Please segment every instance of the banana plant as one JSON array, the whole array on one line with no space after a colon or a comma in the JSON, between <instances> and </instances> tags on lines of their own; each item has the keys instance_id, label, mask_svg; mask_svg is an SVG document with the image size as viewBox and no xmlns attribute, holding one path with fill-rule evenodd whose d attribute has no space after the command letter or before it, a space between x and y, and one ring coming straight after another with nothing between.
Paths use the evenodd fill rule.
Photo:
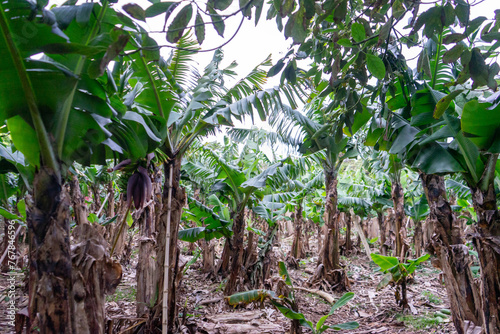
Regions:
<instances>
[{"instance_id":1,"label":"banana plant","mask_svg":"<svg viewBox=\"0 0 500 334\"><path fill-rule=\"evenodd\" d=\"M332 325L325 325L326 321L335 311L349 302L354 296L354 292L349 292L340 297L331 308L328 314L321 317L319 321L315 324L307 319L304 314L299 312L295 297L295 290L293 286L292 281L288 273L285 263L280 261L279 264L279 273L287 287L283 291L285 295L278 296L274 291L266 290L254 290L237 293L225 298L230 306L236 306L240 304L247 304L258 301L262 303L265 300L269 300L273 306L285 316L292 321L292 333L298 333L298 326L302 326L310 330L315 334L323 333L329 329L338 330L350 330L358 328L359 324L355 321Z\"/></svg>"},{"instance_id":2,"label":"banana plant","mask_svg":"<svg viewBox=\"0 0 500 334\"><path fill-rule=\"evenodd\" d=\"M245 174L242 170L230 164L211 151L206 151L206 157L211 167L217 168L219 181L212 187L212 191L220 194L228 199L233 223L232 228L233 232L233 236L231 240L231 245L234 251L232 261L230 276L224 292L228 295L235 291L237 278L241 276L241 265L240 261L243 253L243 238L245 221L244 216L245 209L247 205L254 197L257 199L263 195L260 189L266 186L267 181L270 176L274 175L282 163L276 163L270 166L257 175L249 178Z\"/></svg>"},{"instance_id":3,"label":"banana plant","mask_svg":"<svg viewBox=\"0 0 500 334\"><path fill-rule=\"evenodd\" d=\"M75 308L72 301L72 267L69 240L69 208L63 182L69 166L75 161L87 164L94 162L105 162L106 155L112 158L112 152L123 153L123 148L114 141L108 127L113 122L120 124L127 109L121 101L111 97L104 86L107 80L108 64L120 54L128 42L128 34L122 29L115 28L115 23L128 27L132 23L122 19L107 2L75 5L69 4L49 9L45 8L46 2L16 1L5 1L0 6L0 51L2 78L0 85L0 122L5 122L14 146L21 152L28 163L36 168L32 185L34 202L28 216L28 226L31 235L30 248L31 279L29 285L31 303L29 309L31 322L28 326L35 326L34 319L38 321L36 325L44 331L71 333L73 328L82 326L92 332L101 333L103 326L99 321L103 319L103 308L95 307L84 308L88 317L75 317L72 313ZM90 289L98 294L105 293L103 286ZM43 57L32 57L41 52Z\"/></svg>"},{"instance_id":4,"label":"banana plant","mask_svg":"<svg viewBox=\"0 0 500 334\"><path fill-rule=\"evenodd\" d=\"M430 254L426 254L414 260L408 259L408 263L400 262L397 257L385 256L373 253L371 255L372 260L380 267L380 269L385 275L377 286L377 290L382 289L388 285L393 284L397 286L395 297L398 304L404 309L409 307L407 297L407 280L416 270L418 265L430 258Z\"/></svg>"},{"instance_id":5,"label":"banana plant","mask_svg":"<svg viewBox=\"0 0 500 334\"><path fill-rule=\"evenodd\" d=\"M495 184L495 179L497 160L496 137L495 132L499 125L497 114L500 110L494 102L480 102L474 97L470 99L466 97L470 94L457 89L448 94L427 85L413 95L410 110L412 114L410 119L406 119L400 115L393 114L393 124L401 130L398 135L401 152L406 150L413 167L420 171L423 185L431 209L431 213L443 227L439 229L444 244L464 246L462 234L455 222L451 207L448 202L444 207L440 204L443 199L447 203L444 179L437 174L452 173L460 173L467 183L473 195L472 200L476 215L477 223L476 228L479 232L475 247L480 247L482 236L492 236L500 233L495 227L497 219ZM481 306L477 294L472 293L473 288L463 290L472 292L464 301L459 295L456 302L457 308L467 307L470 311L462 313L471 315L469 320L476 324L480 323L480 312L485 309L498 313L500 311L491 309L491 304ZM472 275L467 269L460 280L463 284L472 285ZM494 332L493 328L499 326L497 321L488 317L488 322L482 325ZM450 268L463 266L462 259L456 258L457 264L450 264ZM498 254L489 248L481 246L485 253ZM496 208L486 216L485 206ZM463 322L457 320L454 325L458 328L463 328ZM453 280L454 272L451 268L446 276ZM486 275L497 275L489 270L484 269ZM483 259L482 266L487 266L492 263ZM435 249L439 255L440 244L436 242ZM424 116L428 120L422 123ZM486 279L482 284L489 284Z\"/></svg>"},{"instance_id":6,"label":"banana plant","mask_svg":"<svg viewBox=\"0 0 500 334\"><path fill-rule=\"evenodd\" d=\"M165 125L160 132L166 136L159 147L167 158L164 164L165 175L164 208L158 227L160 243L157 260L158 268L165 268L165 277L160 278L158 284L164 291L163 299L158 299L158 303L164 303L165 308L156 307L157 312L153 317L154 326L159 326L160 313L164 318L162 327L172 331L176 317L175 310L175 283L178 270L168 264L174 262L178 232L182 208L180 204L184 202L184 192L179 183L183 156L200 137L214 134L216 129L222 126L232 126L235 120L241 121L245 116L254 117L255 113L264 121L269 112L279 110L282 105L278 89L263 90L262 86L266 80L266 73L262 68L270 65L270 58L266 60L231 87L226 87L224 83L227 78L235 75L233 64L226 68L219 68L222 57L222 51L216 51L212 61L200 76L195 72L189 71L192 56L197 50L196 44L186 35L176 39L179 46L168 60L159 56L159 47L153 39L144 37L144 32L137 28L138 32L131 36L132 50L127 53L127 57L133 61L132 67L134 71L126 81L132 88L127 95L133 102L130 107L135 110L144 110L151 113Z\"/></svg>"},{"instance_id":7,"label":"banana plant","mask_svg":"<svg viewBox=\"0 0 500 334\"><path fill-rule=\"evenodd\" d=\"M230 238L232 234L229 211L225 205L213 194L208 199L208 204L215 202L217 206L213 208L210 208L190 197L188 200L188 207L183 212L182 220L188 222L195 222L197 226L195 227L181 229L179 232L179 239L188 242L195 242L201 239L204 239L208 241L216 238L218 239L223 237Z\"/></svg>"},{"instance_id":8,"label":"banana plant","mask_svg":"<svg viewBox=\"0 0 500 334\"><path fill-rule=\"evenodd\" d=\"M371 117L371 113L362 100L358 101L354 109L350 109L348 114L344 108L332 102L336 99L333 93L319 94L328 85L328 81L322 81L313 89L305 108L305 114L290 108L284 108L282 113L272 115L269 122L276 130L280 141L298 149L301 154L308 155L323 151L325 157L321 161L325 177L326 201L325 211L326 215L325 224L329 227L326 231L325 240L318 263L323 265L325 270L317 271L319 275L312 280L326 279L340 290L346 289L347 284L345 276L342 272L334 269L340 269L340 262L338 242L337 199L337 175L344 160L357 156L357 149L350 139ZM346 116L352 112L351 118Z\"/></svg>"},{"instance_id":9,"label":"banana plant","mask_svg":"<svg viewBox=\"0 0 500 334\"><path fill-rule=\"evenodd\" d=\"M382 99L387 123L373 120L370 134L366 137L372 144L383 133L384 140L378 142L378 146L395 154L405 155L408 165L419 171L430 209L430 215L436 225L437 238L432 242L435 254L440 256L454 315L454 324L460 334L466 331L465 320L478 326L486 319L482 325L485 332L497 332L500 324L492 314L499 314L498 308L492 307L491 301L484 304L474 286L467 259L460 256L452 256L456 248L465 248L462 232L457 224L450 204L447 198L443 174L462 174L472 191L482 198L481 203L489 202L491 207L497 207L493 188L496 160L496 151L493 147L494 133L498 124L494 103L484 105L476 99L483 94L475 88L486 86L493 90L497 89L496 75L500 69L498 63L490 58L498 47L495 34L499 28L491 23L481 27L486 17L471 18L468 4L461 1L455 3L455 7L449 2L428 10L419 17L411 33L415 38L423 27L424 45L417 64L418 80L407 78L389 87L389 94ZM490 226L477 235L493 235L491 227L497 215L495 211L482 226ZM485 46L477 47L478 36L484 37ZM460 291L466 291L465 295L454 292L453 286L460 286ZM455 33L456 24L460 25L459 29L465 27L463 32ZM488 275L499 275L494 271L484 269ZM480 205L474 205L478 212L484 212ZM483 261L485 266L492 261ZM463 272L456 268L467 268ZM481 112L483 108L490 111ZM488 284L486 278L483 284ZM394 111L387 113L387 109Z\"/></svg>"}]
</instances>

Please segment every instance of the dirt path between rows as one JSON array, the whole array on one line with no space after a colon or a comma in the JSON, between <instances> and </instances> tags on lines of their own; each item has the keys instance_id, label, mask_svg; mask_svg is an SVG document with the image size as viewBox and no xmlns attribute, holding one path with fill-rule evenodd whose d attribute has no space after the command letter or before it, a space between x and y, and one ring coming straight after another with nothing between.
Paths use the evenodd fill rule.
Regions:
<instances>
[{"instance_id":1,"label":"dirt path between rows","mask_svg":"<svg viewBox=\"0 0 500 334\"><path fill-rule=\"evenodd\" d=\"M351 289L356 295L347 305L338 310L325 323L329 325L351 321L359 321L359 328L348 332L357 334L396 333L456 333L451 322L451 317L444 317L440 310L449 308L446 293L439 271L431 266L429 262L425 263L408 285L408 299L412 305L411 310L403 312L394 300L394 288L388 286L378 292L376 288L383 275L375 271L376 267L365 254L358 250L341 258L345 262ZM209 278L200 272L201 258L186 270L179 300L180 314L183 324L181 331L185 333L207 333L211 334L236 333L289 333L291 322L267 302L262 305L251 304L244 307L233 308L227 305L223 298L223 283L218 279ZM135 267L137 263L137 255L133 250L130 264L124 267L123 280L114 295L107 297L106 314L120 330L111 330L112 333L117 333L138 322L135 312L135 294L136 290ZM329 312L331 306L323 299L314 294L296 290L299 309L306 317L314 323ZM316 257L312 256L300 261L299 270L288 269L294 286L301 287L313 273L316 266ZM16 333L9 324L6 311L8 303L7 292L8 286L7 275L3 273L0 277L0 333ZM27 295L22 289L23 273L16 279L16 306L21 309L27 305ZM279 260L283 260L291 244L291 237L282 240L274 252ZM330 293L336 300L341 294ZM278 276L277 267L272 274ZM310 256L317 251L312 248ZM184 254L188 247L182 247ZM133 329L125 332L133 334ZM189 255L184 256L188 259L193 257Z\"/></svg>"}]
</instances>

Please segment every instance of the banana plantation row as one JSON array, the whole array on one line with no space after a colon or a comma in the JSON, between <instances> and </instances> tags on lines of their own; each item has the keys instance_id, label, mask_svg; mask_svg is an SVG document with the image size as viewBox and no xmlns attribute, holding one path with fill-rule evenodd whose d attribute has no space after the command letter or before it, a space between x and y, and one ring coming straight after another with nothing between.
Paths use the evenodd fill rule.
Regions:
<instances>
[{"instance_id":1,"label":"banana plantation row","mask_svg":"<svg viewBox=\"0 0 500 334\"><path fill-rule=\"evenodd\" d=\"M381 232L378 241L382 255L372 254L372 258L401 290L399 304L406 308L406 278L427 255L422 255L424 246L443 273L456 332L475 332L500 333L500 217L497 204L500 143L500 102L497 59L500 42L500 9L487 13L492 17L471 17L471 1L445 0L428 5L410 0L349 1L345 0L265 2L261 0L239 1L239 9L230 13L232 0L210 0L205 3L152 1L146 9L134 3L122 5L115 1L85 2L70 1L48 8L48 1L7 0L0 4L0 116L2 135L0 154L2 214L4 218L3 261L16 260L9 247L9 226L15 226L16 250L26 241L29 247L26 286L30 296L27 309L19 312L17 326L44 333L105 333L105 295L114 292L123 272L117 257L122 256L127 226L135 223L142 233L137 274L139 315L148 318L133 328L144 333L174 333L178 322L178 289L182 282L178 238L202 245L204 269L225 280L225 293L231 305L245 300L235 292L261 288L271 268L278 268L286 286L292 285L284 263L270 264L264 261L286 212L292 212L296 237L287 261L292 266L301 258L309 232L323 225L317 269L310 285L343 292L350 286L340 259L340 250L352 247L351 230L362 231L357 218L351 223L352 212L361 217L377 216ZM223 37L227 17L253 18L258 25L263 9L292 43L286 55L273 65L269 57L229 88L226 83L237 76L233 65L222 68L223 51L214 50L212 62L200 73L192 60L211 26ZM315 327L299 313L293 298L261 290L252 298L266 298L292 322L292 331L299 332L302 325L318 333L327 329L325 317ZM257 118L268 123L274 131L235 128L235 122ZM211 241L223 238L226 244L215 267ZM228 131L225 145L202 144L219 131ZM150 33L144 26L153 18L164 22L161 32ZM265 89L266 78L281 75L280 87ZM276 156L277 147L289 147L292 157ZM348 293L333 306L330 314L353 297ZM475 280L470 266L475 260L480 268L480 278ZM418 55L416 62L403 54L408 48ZM356 323L346 322L335 329L356 328ZM161 52L165 46L175 48L167 58ZM392 208L390 221L383 218L387 208ZM429 224L421 229L427 207ZM272 154L263 154L265 144L271 145ZM248 217L259 224L246 227ZM258 235L266 241L258 248ZM418 261L406 262L416 254ZM341 223L346 229L341 239Z\"/></svg>"}]
</instances>

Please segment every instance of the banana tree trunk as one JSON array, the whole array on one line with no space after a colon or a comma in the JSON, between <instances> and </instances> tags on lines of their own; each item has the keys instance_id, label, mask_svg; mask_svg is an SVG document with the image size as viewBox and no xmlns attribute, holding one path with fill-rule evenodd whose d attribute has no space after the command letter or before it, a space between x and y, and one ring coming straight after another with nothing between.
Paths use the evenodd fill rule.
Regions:
<instances>
[{"instance_id":1,"label":"banana tree trunk","mask_svg":"<svg viewBox=\"0 0 500 334\"><path fill-rule=\"evenodd\" d=\"M111 224L107 226L112 226L109 231L110 231L108 237L111 237L111 239L108 238L109 245L113 245L116 242L115 248L113 253L118 257L122 254L125 247L126 243L127 232L129 227L127 223L123 224L123 226L121 229L121 224L117 223L115 224ZM124 200L123 195L121 197L121 204L118 213L117 222L121 222L127 217L123 217L128 214L128 206Z\"/></svg>"},{"instance_id":2,"label":"banana tree trunk","mask_svg":"<svg viewBox=\"0 0 500 334\"><path fill-rule=\"evenodd\" d=\"M162 326L163 306L163 298L164 284L167 284L166 317L168 325L164 332L172 333L176 325L177 313L176 301L182 273L179 269L179 251L177 243L178 239L178 233L182 212L186 199L184 189L179 186L182 155L177 157L164 165L165 179L164 188L162 198L162 211L159 218L157 226L157 260L156 264L157 272L156 282L155 286L159 292L151 326L158 328ZM171 188L171 195L170 208L168 207L169 188ZM170 166L172 166L172 176L170 179ZM166 253L168 254L167 261L165 261ZM169 280L165 283L165 277ZM169 232L167 240L167 231Z\"/></svg>"},{"instance_id":3,"label":"banana tree trunk","mask_svg":"<svg viewBox=\"0 0 500 334\"><path fill-rule=\"evenodd\" d=\"M265 243L259 250L256 258L251 262L250 266L245 266L244 269L247 274L245 278L247 285L245 286L254 289L263 289L272 272L277 267L276 258L273 251L273 244L275 243L279 225L275 224L273 228L268 230Z\"/></svg>"},{"instance_id":4,"label":"banana tree trunk","mask_svg":"<svg viewBox=\"0 0 500 334\"><path fill-rule=\"evenodd\" d=\"M415 254L416 258L420 257L422 255L423 237L422 224L421 220L418 220L415 224L415 229L413 241L415 249Z\"/></svg>"},{"instance_id":5,"label":"banana tree trunk","mask_svg":"<svg viewBox=\"0 0 500 334\"><path fill-rule=\"evenodd\" d=\"M243 243L244 231L245 220L244 219L244 209L239 209L235 214L233 218L233 235L231 243L233 247L231 263L230 274L229 279L224 292L226 296L229 296L236 292L238 285L238 279L242 277L242 270L244 247Z\"/></svg>"},{"instance_id":6,"label":"banana tree trunk","mask_svg":"<svg viewBox=\"0 0 500 334\"><path fill-rule=\"evenodd\" d=\"M79 182L77 177L74 173L71 178L70 185L70 196L75 217L76 224L79 225L88 223L88 209L82 194L80 188Z\"/></svg>"},{"instance_id":7,"label":"banana tree trunk","mask_svg":"<svg viewBox=\"0 0 500 334\"><path fill-rule=\"evenodd\" d=\"M226 238L220 260L219 261L215 272L222 275L224 277L228 275L231 255L231 240L228 238Z\"/></svg>"},{"instance_id":8,"label":"banana tree trunk","mask_svg":"<svg viewBox=\"0 0 500 334\"><path fill-rule=\"evenodd\" d=\"M326 225L323 248L320 255L321 257L321 262L324 266L324 270L327 271L335 270L340 268L339 261L339 245L338 236L339 238L338 224L339 212L337 208L338 197L337 188L337 181L336 176L332 173L325 173L326 183L326 197L325 220L325 225Z\"/></svg>"},{"instance_id":9,"label":"banana tree trunk","mask_svg":"<svg viewBox=\"0 0 500 334\"><path fill-rule=\"evenodd\" d=\"M110 218L114 217L115 213L115 192L113 184L113 180L108 183L108 193L109 197L108 200L107 213L107 217Z\"/></svg>"},{"instance_id":10,"label":"banana tree trunk","mask_svg":"<svg viewBox=\"0 0 500 334\"><path fill-rule=\"evenodd\" d=\"M348 212L347 212L343 215L345 216L346 230L346 235L345 250L347 251L351 251L352 249L351 231L352 221L352 217L350 213Z\"/></svg>"},{"instance_id":11,"label":"banana tree trunk","mask_svg":"<svg viewBox=\"0 0 500 334\"><path fill-rule=\"evenodd\" d=\"M251 265L254 260L255 262L255 250L257 246L257 241L255 237L255 233L251 231L248 231L247 238L247 246L244 255L244 267L247 268Z\"/></svg>"},{"instance_id":12,"label":"banana tree trunk","mask_svg":"<svg viewBox=\"0 0 500 334\"><path fill-rule=\"evenodd\" d=\"M136 273L137 286L136 303L136 310L138 318L148 314L157 293L155 285L156 262L155 259L157 255L154 247L155 243L155 239L152 233L155 229L154 224L154 214L150 207L146 207L138 221L140 232L138 259Z\"/></svg>"},{"instance_id":13,"label":"banana tree trunk","mask_svg":"<svg viewBox=\"0 0 500 334\"><path fill-rule=\"evenodd\" d=\"M28 215L28 225L30 237L29 316L30 321L29 326L30 332L36 328L42 333L74 333L73 319L75 318L72 300L72 268L69 231L69 202L67 196L54 171L43 166L35 175L33 187L33 205Z\"/></svg>"},{"instance_id":14,"label":"banana tree trunk","mask_svg":"<svg viewBox=\"0 0 500 334\"><path fill-rule=\"evenodd\" d=\"M91 189L91 190L93 194L92 211L93 212L98 212L102 204L100 196L99 184L95 184L89 188Z\"/></svg>"},{"instance_id":15,"label":"banana tree trunk","mask_svg":"<svg viewBox=\"0 0 500 334\"><path fill-rule=\"evenodd\" d=\"M386 234L386 223L384 218L384 214L383 210L378 210L377 213L378 222L379 226L379 235L380 253L385 256L387 256Z\"/></svg>"},{"instance_id":16,"label":"banana tree trunk","mask_svg":"<svg viewBox=\"0 0 500 334\"><path fill-rule=\"evenodd\" d=\"M203 265L202 268L202 272L206 273L210 273L214 275L215 275L215 261L214 263L215 256L215 252L214 245L212 241L207 241L201 238L200 243L202 250L202 261Z\"/></svg>"},{"instance_id":17,"label":"banana tree trunk","mask_svg":"<svg viewBox=\"0 0 500 334\"><path fill-rule=\"evenodd\" d=\"M309 218L305 224L305 229L303 234L304 236L304 253L306 257L307 255L307 253L309 253L311 249L310 244L311 231L313 231L314 227L314 222L310 219Z\"/></svg>"},{"instance_id":18,"label":"banana tree trunk","mask_svg":"<svg viewBox=\"0 0 500 334\"><path fill-rule=\"evenodd\" d=\"M104 227L96 224L83 224L76 227L73 231L73 237L76 243L72 248L74 312L75 315L72 320L74 323L74 333L81 334L105 334L105 328L106 318L105 309L105 295L113 293L121 280L122 274L122 266L116 261L112 260L106 250L108 245L103 236L105 231Z\"/></svg>"},{"instance_id":19,"label":"banana tree trunk","mask_svg":"<svg viewBox=\"0 0 500 334\"><path fill-rule=\"evenodd\" d=\"M325 214L325 234L323 244L318 261L318 267L315 274L307 285L313 285L325 279L336 291L346 291L349 284L344 269L340 266L339 247L339 212L337 206L338 199L336 171L325 170L326 201Z\"/></svg>"},{"instance_id":20,"label":"banana tree trunk","mask_svg":"<svg viewBox=\"0 0 500 334\"><path fill-rule=\"evenodd\" d=\"M152 308L157 297L160 292L156 287L157 269L157 261L156 263L157 254L155 233L160 216L162 212L162 203L161 199L162 191L162 176L161 169L154 168L152 184L153 190L153 205L145 208L138 222L140 232L138 260L136 274L137 279L136 312L138 317L150 316L152 312ZM108 185L112 189L112 182ZM110 205L112 204L110 196Z\"/></svg>"},{"instance_id":21,"label":"banana tree trunk","mask_svg":"<svg viewBox=\"0 0 500 334\"><path fill-rule=\"evenodd\" d=\"M476 325L480 325L481 321L478 313L481 308L481 304L476 285L473 280L470 268L470 260L467 247L464 245L462 232L456 220L447 198L444 180L442 176L421 173L420 175L424 191L428 201L430 212L430 219L434 226L434 234L430 242L428 248L438 259L438 266L442 269L444 274L445 284L450 302L453 320L456 329L458 334L462 334L466 333L465 328L470 321Z\"/></svg>"},{"instance_id":22,"label":"banana tree trunk","mask_svg":"<svg viewBox=\"0 0 500 334\"><path fill-rule=\"evenodd\" d=\"M473 242L479 258L481 273L481 292L482 302L481 315L483 323L483 329L486 334L500 333L500 226L500 214L498 210L495 189L492 181L485 191L479 188L471 187L473 205L477 216L476 232L473 236Z\"/></svg>"},{"instance_id":23,"label":"banana tree trunk","mask_svg":"<svg viewBox=\"0 0 500 334\"><path fill-rule=\"evenodd\" d=\"M322 233L322 228L318 223L316 227L317 229L317 250L319 253L322 248L322 238L321 231Z\"/></svg>"},{"instance_id":24,"label":"banana tree trunk","mask_svg":"<svg viewBox=\"0 0 500 334\"><path fill-rule=\"evenodd\" d=\"M402 227L404 220L405 215L404 212L404 197L403 190L401 184L397 181L392 181L392 189L391 193L394 206L395 220L395 235L396 243L395 252L394 256L403 258L404 254L402 254L403 248L403 244L401 234Z\"/></svg>"},{"instance_id":25,"label":"banana tree trunk","mask_svg":"<svg viewBox=\"0 0 500 334\"><path fill-rule=\"evenodd\" d=\"M303 250L302 229L304 222L302 216L302 207L300 203L296 208L294 223L294 239L292 245L291 251L291 255L296 259L301 259L305 257L304 248Z\"/></svg>"}]
</instances>

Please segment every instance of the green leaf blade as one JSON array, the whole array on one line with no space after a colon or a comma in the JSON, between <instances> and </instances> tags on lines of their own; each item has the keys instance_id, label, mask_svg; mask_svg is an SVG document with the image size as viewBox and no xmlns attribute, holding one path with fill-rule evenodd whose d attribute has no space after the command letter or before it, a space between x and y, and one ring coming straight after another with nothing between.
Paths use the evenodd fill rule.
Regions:
<instances>
[{"instance_id":1,"label":"green leaf blade","mask_svg":"<svg viewBox=\"0 0 500 334\"><path fill-rule=\"evenodd\" d=\"M371 54L367 54L366 57L366 65L369 72L378 79L380 80L384 79L386 74L386 70L384 62L380 58L376 56Z\"/></svg>"},{"instance_id":2,"label":"green leaf blade","mask_svg":"<svg viewBox=\"0 0 500 334\"><path fill-rule=\"evenodd\" d=\"M193 9L191 3L182 8L169 26L166 38L168 42L172 43L176 43L180 40L184 33L185 28L186 28L190 21L193 13Z\"/></svg>"}]
</instances>

